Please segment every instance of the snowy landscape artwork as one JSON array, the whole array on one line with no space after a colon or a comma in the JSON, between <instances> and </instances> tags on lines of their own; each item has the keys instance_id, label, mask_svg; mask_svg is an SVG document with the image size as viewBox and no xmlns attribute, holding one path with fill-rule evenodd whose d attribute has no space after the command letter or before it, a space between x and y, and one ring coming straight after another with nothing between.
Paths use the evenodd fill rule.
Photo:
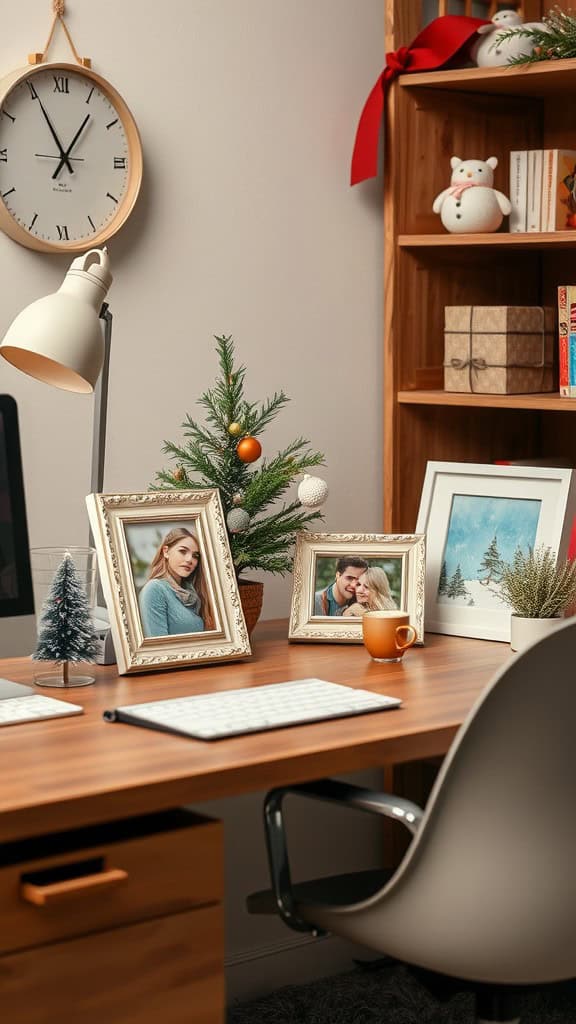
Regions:
<instances>
[{"instance_id":1,"label":"snowy landscape artwork","mask_svg":"<svg viewBox=\"0 0 576 1024\"><path fill-rule=\"evenodd\" d=\"M455 494L452 499L449 522L441 565L437 595L437 602L454 606L502 609L503 605L497 595L499 587L499 563L511 560L517 547L527 552L535 543L542 501L533 499Z\"/></svg>"}]
</instances>

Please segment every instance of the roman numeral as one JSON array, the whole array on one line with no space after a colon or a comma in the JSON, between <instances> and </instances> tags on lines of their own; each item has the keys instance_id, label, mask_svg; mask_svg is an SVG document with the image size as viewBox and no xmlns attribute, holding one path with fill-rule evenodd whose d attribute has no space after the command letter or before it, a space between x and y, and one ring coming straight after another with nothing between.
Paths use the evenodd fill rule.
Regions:
<instances>
[{"instance_id":1,"label":"roman numeral","mask_svg":"<svg viewBox=\"0 0 576 1024\"><path fill-rule=\"evenodd\" d=\"M28 228L28 230L31 230L33 227L38 217L38 213L36 212Z\"/></svg>"},{"instance_id":2,"label":"roman numeral","mask_svg":"<svg viewBox=\"0 0 576 1024\"><path fill-rule=\"evenodd\" d=\"M54 80L55 86L53 91L59 93L69 94L69 80L67 76L53 76Z\"/></svg>"},{"instance_id":3,"label":"roman numeral","mask_svg":"<svg viewBox=\"0 0 576 1024\"><path fill-rule=\"evenodd\" d=\"M12 115L6 110L2 110L2 115L7 117L14 123L16 119L13 115Z\"/></svg>"},{"instance_id":4,"label":"roman numeral","mask_svg":"<svg viewBox=\"0 0 576 1024\"><path fill-rule=\"evenodd\" d=\"M57 225L58 237L59 240L69 240L68 229L66 225L62 226Z\"/></svg>"},{"instance_id":5,"label":"roman numeral","mask_svg":"<svg viewBox=\"0 0 576 1024\"><path fill-rule=\"evenodd\" d=\"M0 149L0 162L7 162L7 149Z\"/></svg>"},{"instance_id":6,"label":"roman numeral","mask_svg":"<svg viewBox=\"0 0 576 1024\"><path fill-rule=\"evenodd\" d=\"M105 126L107 130L109 129L117 123L119 119L117 118L116 118Z\"/></svg>"},{"instance_id":7,"label":"roman numeral","mask_svg":"<svg viewBox=\"0 0 576 1024\"><path fill-rule=\"evenodd\" d=\"M88 220L94 232L96 229L95 225L90 215L88 215Z\"/></svg>"},{"instance_id":8,"label":"roman numeral","mask_svg":"<svg viewBox=\"0 0 576 1024\"><path fill-rule=\"evenodd\" d=\"M126 157L114 157L114 169L126 169Z\"/></svg>"},{"instance_id":9,"label":"roman numeral","mask_svg":"<svg viewBox=\"0 0 576 1024\"><path fill-rule=\"evenodd\" d=\"M17 190L13 187L4 193L2 193L2 198L5 198Z\"/></svg>"},{"instance_id":10,"label":"roman numeral","mask_svg":"<svg viewBox=\"0 0 576 1024\"><path fill-rule=\"evenodd\" d=\"M111 194L112 193L107 192L106 195L109 198L116 204L118 203L118 199Z\"/></svg>"},{"instance_id":11,"label":"roman numeral","mask_svg":"<svg viewBox=\"0 0 576 1024\"><path fill-rule=\"evenodd\" d=\"M35 87L31 81L27 79L26 83L29 89L31 97L34 100L38 99L38 95L36 91Z\"/></svg>"},{"instance_id":12,"label":"roman numeral","mask_svg":"<svg viewBox=\"0 0 576 1024\"><path fill-rule=\"evenodd\" d=\"M91 98L94 91L94 87L92 87L86 100L86 104L90 103Z\"/></svg>"}]
</instances>

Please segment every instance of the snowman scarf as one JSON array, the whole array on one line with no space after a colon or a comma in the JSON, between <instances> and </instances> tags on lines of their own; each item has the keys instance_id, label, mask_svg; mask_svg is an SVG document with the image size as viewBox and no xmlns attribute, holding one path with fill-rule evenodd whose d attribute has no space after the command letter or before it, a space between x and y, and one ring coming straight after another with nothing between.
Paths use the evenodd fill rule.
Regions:
<instances>
[{"instance_id":1,"label":"snowman scarf","mask_svg":"<svg viewBox=\"0 0 576 1024\"><path fill-rule=\"evenodd\" d=\"M401 73L409 73L439 69L458 56L463 56L462 51L473 42L479 28L492 22L481 19L464 16L446 15L435 19L421 31L412 43L386 55L386 66L366 101L358 125L352 159L351 178L352 186L378 174L378 143L380 126L384 109L386 86Z\"/></svg>"}]
</instances>

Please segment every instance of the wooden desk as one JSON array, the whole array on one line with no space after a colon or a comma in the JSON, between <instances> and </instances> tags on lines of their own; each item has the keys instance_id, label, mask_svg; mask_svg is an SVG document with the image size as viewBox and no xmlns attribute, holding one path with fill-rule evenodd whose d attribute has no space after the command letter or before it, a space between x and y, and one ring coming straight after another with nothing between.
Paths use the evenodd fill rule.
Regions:
<instances>
[{"instance_id":1,"label":"wooden desk","mask_svg":"<svg viewBox=\"0 0 576 1024\"><path fill-rule=\"evenodd\" d=\"M445 753L459 725L492 673L509 659L509 646L504 644L429 634L426 646L411 649L400 664L380 665L372 662L361 645L287 644L284 620L258 625L253 638L254 658L245 662L118 678L113 667L97 667L97 685L69 691L68 699L85 707L85 716L0 729L0 841L58 830L266 788L275 785ZM116 706L203 692L243 687L313 676L402 697L406 704L398 710L207 743L102 720L102 711ZM31 682L33 666L28 658L1 661L0 675L22 682Z\"/></svg>"},{"instance_id":2,"label":"wooden desk","mask_svg":"<svg viewBox=\"0 0 576 1024\"><path fill-rule=\"evenodd\" d=\"M95 687L69 691L69 699L84 706L84 716L0 728L0 1009L10 1024L45 1024L72 1012L87 1024L156 1024L159 1014L165 1024L221 1024L224 1016L222 834L218 823L192 818L185 830L163 816L135 824L134 818L192 803L368 767L389 765L444 753L477 695L494 671L510 657L508 645L431 635L425 648L413 648L399 665L376 665L360 645L288 645L285 622L268 622L256 629L251 662L119 678L111 668L98 668ZM122 724L105 724L101 712L119 705L302 678L310 675L403 697L402 709L206 743ZM0 675L22 682L31 681L33 668L29 658L1 661ZM23 883L31 887L37 898L33 904L22 901ZM53 869L70 877L52 892ZM87 862L100 872L85 879Z\"/></svg>"}]
</instances>

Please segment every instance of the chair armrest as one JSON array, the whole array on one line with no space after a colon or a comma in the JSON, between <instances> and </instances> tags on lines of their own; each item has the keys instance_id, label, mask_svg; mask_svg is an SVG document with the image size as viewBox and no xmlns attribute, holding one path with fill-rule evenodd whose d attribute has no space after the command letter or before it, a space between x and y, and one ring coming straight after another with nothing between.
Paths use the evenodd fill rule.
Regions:
<instances>
[{"instance_id":1,"label":"chair armrest","mask_svg":"<svg viewBox=\"0 0 576 1024\"><path fill-rule=\"evenodd\" d=\"M285 829L282 808L284 797L290 794L321 800L393 818L401 822L414 834L417 830L424 811L409 800L330 779L313 782L273 789L267 794L264 804L264 818L271 882L279 914L285 923L294 930L311 932L316 935L321 934L317 928L300 918L296 911L291 879Z\"/></svg>"}]
</instances>

